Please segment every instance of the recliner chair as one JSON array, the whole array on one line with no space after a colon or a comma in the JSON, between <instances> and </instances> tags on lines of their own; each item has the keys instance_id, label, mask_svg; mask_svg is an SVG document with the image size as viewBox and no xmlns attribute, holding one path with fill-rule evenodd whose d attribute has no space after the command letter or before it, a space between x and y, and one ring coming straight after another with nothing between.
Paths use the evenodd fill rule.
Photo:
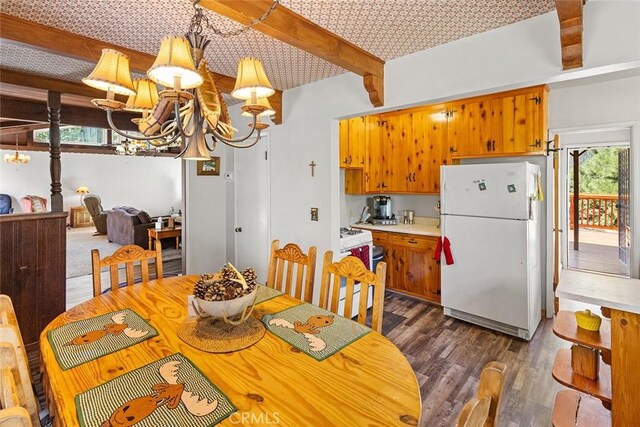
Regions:
<instances>
[{"instance_id":1,"label":"recliner chair","mask_svg":"<svg viewBox=\"0 0 640 427\"><path fill-rule=\"evenodd\" d=\"M12 201L11 196L10 196L6 194L0 194L0 214L9 214L13 213L14 209L12 207Z\"/></svg>"},{"instance_id":2,"label":"recliner chair","mask_svg":"<svg viewBox=\"0 0 640 427\"><path fill-rule=\"evenodd\" d=\"M83 202L92 218L94 224L96 228L97 233L102 234L107 234L107 213L105 213L101 204L101 200L99 196L95 194L89 193L84 196Z\"/></svg>"}]
</instances>

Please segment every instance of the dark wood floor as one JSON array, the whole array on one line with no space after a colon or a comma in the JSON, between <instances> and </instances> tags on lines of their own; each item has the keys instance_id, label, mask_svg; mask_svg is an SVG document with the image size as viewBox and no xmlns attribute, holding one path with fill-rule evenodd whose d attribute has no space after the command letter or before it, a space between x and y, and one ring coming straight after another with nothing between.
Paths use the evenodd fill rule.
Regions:
<instances>
[{"instance_id":1,"label":"dark wood floor","mask_svg":"<svg viewBox=\"0 0 640 427\"><path fill-rule=\"evenodd\" d=\"M551 410L556 392L562 388L551 378L551 368L556 350L568 346L552 334L552 320L543 321L530 343L507 335L444 316L442 307L387 291L385 299L383 333L398 346L412 365L420 385L423 404L421 425L425 427L453 426L464 403L475 395L481 370L487 362L495 360L505 363L508 367L498 426L506 427L525 426L550 426ZM39 354L31 354L30 361L40 400L44 403L38 372Z\"/></svg>"},{"instance_id":2,"label":"dark wood floor","mask_svg":"<svg viewBox=\"0 0 640 427\"><path fill-rule=\"evenodd\" d=\"M551 411L556 391L562 388L551 378L551 369L556 350L568 346L552 334L552 320L543 321L530 343L525 341L445 316L441 307L390 292L386 292L382 333L395 343L411 363L420 385L423 403L422 414L422 426L453 426L464 403L476 394L481 369L487 362L495 360L505 363L508 367L499 422L499 426L550 426Z\"/></svg>"}]
</instances>

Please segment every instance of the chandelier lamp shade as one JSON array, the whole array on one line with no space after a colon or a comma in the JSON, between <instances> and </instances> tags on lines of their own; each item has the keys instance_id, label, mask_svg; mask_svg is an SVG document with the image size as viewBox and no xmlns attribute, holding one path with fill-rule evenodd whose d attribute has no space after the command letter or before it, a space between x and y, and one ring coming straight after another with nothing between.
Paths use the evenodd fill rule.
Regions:
<instances>
[{"instance_id":1,"label":"chandelier lamp shade","mask_svg":"<svg viewBox=\"0 0 640 427\"><path fill-rule=\"evenodd\" d=\"M105 91L109 94L118 94L128 96L135 95L135 91L131 77L129 65L129 57L121 52L111 49L103 49L101 56L96 66L90 75L82 80L82 82L94 88Z\"/></svg>"},{"instance_id":2,"label":"chandelier lamp shade","mask_svg":"<svg viewBox=\"0 0 640 427\"><path fill-rule=\"evenodd\" d=\"M147 76L154 82L159 85L177 90L186 89L192 89L201 85L203 81L202 77L196 70L191 52L191 47L189 41L183 37L165 37L162 41L161 46L155 61L151 68L147 72Z\"/></svg>"},{"instance_id":3,"label":"chandelier lamp shade","mask_svg":"<svg viewBox=\"0 0 640 427\"><path fill-rule=\"evenodd\" d=\"M135 79L133 83L135 94L129 96L124 109L129 111L146 113L150 112L158 101L159 97L157 87L153 81L146 79Z\"/></svg>"},{"instance_id":4,"label":"chandelier lamp shade","mask_svg":"<svg viewBox=\"0 0 640 427\"><path fill-rule=\"evenodd\" d=\"M203 53L210 41L202 34L203 28L212 28L197 0L193 4L195 13L191 20L189 31L184 37L169 36L162 39L156 59L147 72L147 79L132 80L127 55L112 49L103 49L101 57L91 74L83 80L85 84L106 92L106 98L91 100L95 105L105 110L110 128L116 133L126 138L148 143L157 148L180 145L182 149L177 158L187 159L208 160L217 143L221 142L234 148L249 148L260 140L261 132L269 126L260 121L260 117L275 114L267 99L275 93L261 61L255 58L243 58L239 61L236 81L231 96L245 101L241 115L252 118L248 135L233 138L236 129L232 127L226 104L215 82L214 75L208 68ZM139 134L129 134L117 128L113 121L112 113L123 110L141 113L143 117L131 119L138 127ZM243 31L265 19L278 4L276 0L270 9L258 20L245 27ZM126 104L115 99L116 94L128 96ZM217 34L221 34L219 30L213 29Z\"/></svg>"}]
</instances>

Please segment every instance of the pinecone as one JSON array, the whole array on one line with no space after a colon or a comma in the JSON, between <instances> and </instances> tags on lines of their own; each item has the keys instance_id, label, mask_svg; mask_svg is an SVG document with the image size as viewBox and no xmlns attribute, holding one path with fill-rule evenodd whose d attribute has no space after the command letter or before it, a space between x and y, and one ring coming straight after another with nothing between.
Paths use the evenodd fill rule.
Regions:
<instances>
[{"instance_id":1,"label":"pinecone","mask_svg":"<svg viewBox=\"0 0 640 427\"><path fill-rule=\"evenodd\" d=\"M206 283L203 281L199 280L196 284L194 288L194 294L196 298L205 299L205 295L207 291L210 286L210 284Z\"/></svg>"},{"instance_id":2,"label":"pinecone","mask_svg":"<svg viewBox=\"0 0 640 427\"><path fill-rule=\"evenodd\" d=\"M257 281L257 275L254 269L252 268L246 268L242 273L243 276L248 285L255 285Z\"/></svg>"},{"instance_id":3,"label":"pinecone","mask_svg":"<svg viewBox=\"0 0 640 427\"><path fill-rule=\"evenodd\" d=\"M224 279L235 279L238 277L237 276L234 270L227 265L224 265L219 272L221 278Z\"/></svg>"},{"instance_id":4,"label":"pinecone","mask_svg":"<svg viewBox=\"0 0 640 427\"><path fill-rule=\"evenodd\" d=\"M214 286L209 286L211 287L208 287L204 295L204 297L203 299L207 301L211 301L218 300L218 298L216 298L216 291Z\"/></svg>"}]
</instances>

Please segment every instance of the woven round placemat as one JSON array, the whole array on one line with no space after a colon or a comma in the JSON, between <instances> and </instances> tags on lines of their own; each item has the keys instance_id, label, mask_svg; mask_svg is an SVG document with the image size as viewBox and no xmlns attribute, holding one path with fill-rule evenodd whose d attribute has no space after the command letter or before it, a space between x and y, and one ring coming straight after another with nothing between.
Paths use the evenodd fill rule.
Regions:
<instances>
[{"instance_id":1,"label":"woven round placemat","mask_svg":"<svg viewBox=\"0 0 640 427\"><path fill-rule=\"evenodd\" d=\"M195 320L187 320L177 331L178 337L188 344L200 350L213 353L225 353L232 352L244 349L258 342L265 334L266 330L261 321L253 317L249 317L246 321L239 325L231 325L226 323L221 319L202 318Z\"/></svg>"}]
</instances>

